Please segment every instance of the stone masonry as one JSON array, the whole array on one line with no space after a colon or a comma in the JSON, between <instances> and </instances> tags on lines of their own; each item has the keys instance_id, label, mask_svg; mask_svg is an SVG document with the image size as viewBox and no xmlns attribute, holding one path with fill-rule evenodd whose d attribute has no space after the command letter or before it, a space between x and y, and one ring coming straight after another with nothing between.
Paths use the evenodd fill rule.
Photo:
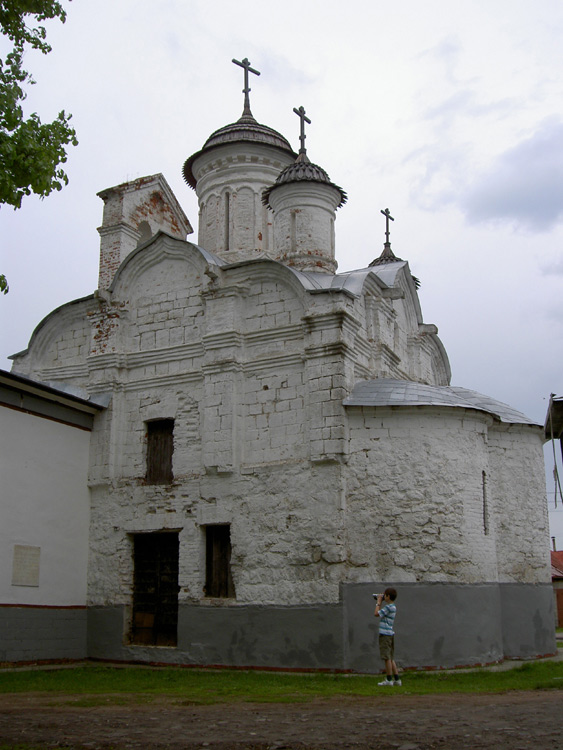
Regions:
<instances>
[{"instance_id":1,"label":"stone masonry","mask_svg":"<svg viewBox=\"0 0 563 750\"><path fill-rule=\"evenodd\" d=\"M317 666L359 666L374 644L334 645L334 632L353 633L334 621L360 602L357 586L393 582L436 592L437 585L461 588L461 600L473 603L473 587L485 586L495 607L500 607L497 587L506 584L540 586L549 583L546 511L541 428L504 405L468 391L464 398L450 389L450 365L435 326L424 323L409 263L393 258L354 272L335 275L334 217L342 191L326 181L291 184L294 154L284 138L247 115L218 131L186 163L183 173L200 198L200 246L185 240L192 227L160 174L99 193L104 200L99 289L92 295L57 309L36 328L27 350L14 357L14 371L51 383L72 383L95 395L109 395L109 407L96 418L91 443L89 479L91 506L88 600L98 631L114 635L89 638L93 654L162 661ZM166 531L178 534L178 647L165 652L131 646L135 573L133 546L136 535ZM236 596L222 600L206 595L206 528L217 525L230 527L230 566ZM148 426L153 420L173 420L172 481L159 485L146 483ZM455 664L503 656L501 614L488 635L472 630L448 659ZM270 648L256 622L282 607L286 633L271 631L277 648ZM286 168L288 181L267 209L260 196ZM304 611L311 641L311 649L295 645ZM290 223L303 195L308 195L307 222ZM237 637L263 644L245 651L232 649ZM410 402L400 384L425 386ZM244 610L249 619L242 631L228 630ZM278 236L273 230L276 205L283 213ZM548 635L537 641L536 652L549 650ZM359 620L370 616L368 599L365 612L354 611ZM316 239L307 246L307 226Z\"/></svg>"}]
</instances>

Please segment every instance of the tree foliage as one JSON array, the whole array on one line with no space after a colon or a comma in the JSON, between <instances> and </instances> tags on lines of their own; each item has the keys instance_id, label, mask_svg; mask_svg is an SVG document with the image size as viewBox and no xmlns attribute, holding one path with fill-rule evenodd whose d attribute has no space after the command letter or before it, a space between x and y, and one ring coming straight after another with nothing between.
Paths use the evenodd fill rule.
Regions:
<instances>
[{"instance_id":1,"label":"tree foliage","mask_svg":"<svg viewBox=\"0 0 563 750\"><path fill-rule=\"evenodd\" d=\"M26 97L24 86L36 83L31 76L23 67L23 58L26 45L45 54L52 50L46 39L46 28L40 24L45 20L57 18L64 23L66 19L66 13L59 0L0 0L0 30L12 43L12 49L0 62L0 202L19 208L24 196L33 193L45 197L54 190L60 190L69 180L61 166L66 160L66 145L77 145L76 133L69 123L71 116L61 111L52 123L43 124L36 112L25 119L22 104Z\"/></svg>"}]
</instances>

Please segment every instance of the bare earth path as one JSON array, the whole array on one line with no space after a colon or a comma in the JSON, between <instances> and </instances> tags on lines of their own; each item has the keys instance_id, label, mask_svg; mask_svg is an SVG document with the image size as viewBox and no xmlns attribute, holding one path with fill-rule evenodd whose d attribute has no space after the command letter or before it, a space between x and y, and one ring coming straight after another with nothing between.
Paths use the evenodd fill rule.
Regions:
<instances>
[{"instance_id":1,"label":"bare earth path","mask_svg":"<svg viewBox=\"0 0 563 750\"><path fill-rule=\"evenodd\" d=\"M366 750L370 748L381 750L481 750L485 749L538 750L563 750L563 691L537 691L490 695L411 696L387 694L357 699L349 698L318 701L306 704L236 704L203 706L185 705L177 698L163 697L147 705L100 705L81 707L85 696L5 695L0 697L0 744L28 743L51 747L133 749L170 748L224 750Z\"/></svg>"}]
</instances>

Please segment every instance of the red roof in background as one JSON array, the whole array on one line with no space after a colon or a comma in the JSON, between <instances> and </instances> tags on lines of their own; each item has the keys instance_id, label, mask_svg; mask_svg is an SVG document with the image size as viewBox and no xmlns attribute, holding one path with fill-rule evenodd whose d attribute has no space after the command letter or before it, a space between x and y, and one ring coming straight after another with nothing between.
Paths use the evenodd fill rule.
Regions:
<instances>
[{"instance_id":1,"label":"red roof in background","mask_svg":"<svg viewBox=\"0 0 563 750\"><path fill-rule=\"evenodd\" d=\"M563 551L551 551L552 578L563 578Z\"/></svg>"}]
</instances>

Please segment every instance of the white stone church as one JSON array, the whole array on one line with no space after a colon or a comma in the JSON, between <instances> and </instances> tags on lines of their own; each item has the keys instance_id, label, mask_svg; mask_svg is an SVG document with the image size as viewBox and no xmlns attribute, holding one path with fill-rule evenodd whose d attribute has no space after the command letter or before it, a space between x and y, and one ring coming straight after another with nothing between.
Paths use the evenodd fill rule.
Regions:
<instances>
[{"instance_id":1,"label":"white stone church","mask_svg":"<svg viewBox=\"0 0 563 750\"><path fill-rule=\"evenodd\" d=\"M0 614L3 631L0 661L85 657L145 662L379 672L373 594L392 584L398 589L397 658L401 667L447 667L545 655L556 652L541 427L506 405L468 389L450 386L450 365L436 327L423 321L415 280L406 261L394 256L387 232L382 254L366 268L337 274L335 219L347 196L307 155L301 107L301 148L296 153L284 136L254 119L248 102L250 63L245 59L244 111L240 119L216 131L184 164L185 181L197 192L200 210L198 244L187 239L193 229L162 174L105 189L98 290L53 311L36 327L27 349L13 356L13 372L4 374L2 404L11 419L37 420L74 431L58 445L63 455L80 432L85 460L68 466L51 455L46 484L62 481L64 472L77 473L80 490L60 490L67 500L42 524L3 509ZM22 389L55 403L47 417L15 398ZM54 544L64 550L70 532L83 557L69 549L58 568L50 567ZM57 412L67 394L64 408L89 411L86 427ZM4 458L18 492L17 455L7 444ZM43 507L44 485L27 502ZM72 600L65 581L75 577ZM69 637L52 642L62 627Z\"/></svg>"}]
</instances>

